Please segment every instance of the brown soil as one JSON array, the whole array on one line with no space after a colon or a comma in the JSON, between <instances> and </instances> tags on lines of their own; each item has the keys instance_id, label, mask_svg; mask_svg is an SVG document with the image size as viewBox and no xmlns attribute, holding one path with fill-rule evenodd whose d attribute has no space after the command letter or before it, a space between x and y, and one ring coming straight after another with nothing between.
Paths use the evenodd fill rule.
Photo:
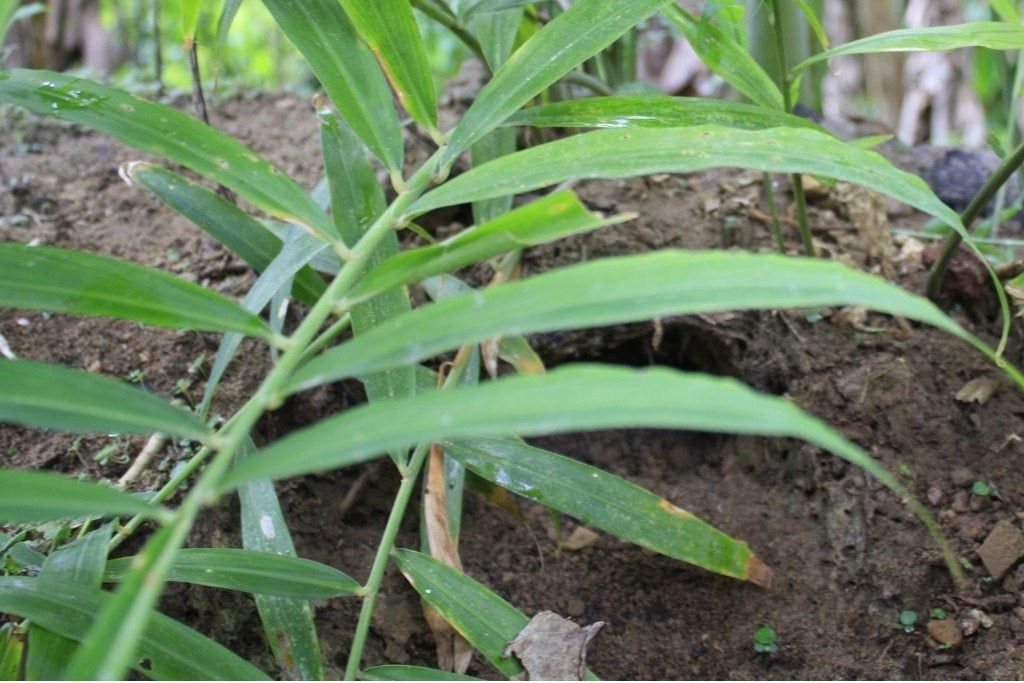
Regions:
<instances>
[{"instance_id":1,"label":"brown soil","mask_svg":"<svg viewBox=\"0 0 1024 683\"><path fill-rule=\"evenodd\" d=\"M1024 678L1024 567L1018 564L1001 583L988 580L975 552L999 520L1021 524L1024 496L1020 427L1024 396L970 347L935 331L850 309L700 316L535 338L549 364L589 359L637 365L657 363L739 377L759 390L788 396L870 451L934 511L959 554L974 564L967 593L956 592L928 535L900 501L855 468L802 442L661 431L604 432L540 439L538 443L628 478L692 510L725 531L745 540L776 573L769 591L711 575L606 536L580 551L558 550L546 510L523 503L524 521L469 495L461 545L467 572L531 615L547 608L582 622L609 622L589 650L591 668L606 678L780 678L949 679ZM148 195L120 181L117 166L140 155L96 134L14 116L3 139L0 238L111 254L170 271L232 296L241 296L253 278L237 260ZM667 247L769 249L757 174L731 172L580 184L576 189L592 208L607 212L637 211L641 218L620 227L527 252L525 275L580 260ZM177 380L193 380L181 399L198 400L203 382L188 371L195 358L216 353L217 336L146 329L128 323L7 311L0 313L0 330L18 356L43 359L123 377L141 370L145 387L171 398ZM364 578L398 481L386 466L371 464L372 474L356 505L342 517L336 509L361 470L347 470L280 483L279 490L300 554ZM859 189L812 187L816 235L822 252L919 289L923 265L918 244L893 242L887 223L920 224L920 219ZM288 95L227 101L215 111L215 122L311 188L320 174L314 120L309 105ZM252 602L244 595L173 584L161 608L274 672ZM364 661L434 665L433 645L414 594L394 570L387 577ZM7 466L48 468L116 479L127 465L91 457L110 441L3 426L0 445ZM295 398L259 424L264 442L363 398L357 385L337 385ZM336 599L317 605L317 623L331 674L340 673L358 609L354 599ZM939 606L960 622L978 608L993 620L955 649L941 650L923 633L928 611ZM228 415L268 368L269 358L253 344L229 374L214 412ZM238 545L236 501L231 500L210 513L192 539L193 545ZM958 291L956 312L977 334L989 338L995 329L976 293ZM958 402L953 396L969 381L981 377L999 381L999 391L985 404ZM780 652L769 656L753 652L752 633L766 623L778 631ZM153 487L184 454L175 447L139 487ZM442 235L459 228L466 212L454 210L427 223ZM895 626L905 608L922 614L921 628L908 635ZM994 483L999 499L969 493L975 479ZM415 548L419 536L410 518L399 542ZM478 656L469 672L491 678L497 673ZM121 444L126 455L142 445L135 440ZM480 267L470 275L480 281L489 275ZM1020 362L1019 345L1008 356Z\"/></svg>"}]
</instances>

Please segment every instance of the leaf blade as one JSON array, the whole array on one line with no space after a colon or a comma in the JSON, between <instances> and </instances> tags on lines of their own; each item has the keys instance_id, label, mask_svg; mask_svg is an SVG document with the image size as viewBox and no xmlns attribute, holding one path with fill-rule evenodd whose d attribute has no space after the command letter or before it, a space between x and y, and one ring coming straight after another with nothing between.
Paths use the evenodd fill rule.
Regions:
<instances>
[{"instance_id":1,"label":"leaf blade","mask_svg":"<svg viewBox=\"0 0 1024 683\"><path fill-rule=\"evenodd\" d=\"M155 613L141 641L137 661L148 659L154 664L151 670L140 670L145 674L163 680L269 680L265 674L219 644L162 614ZM112 597L108 593L64 582L53 582L47 585L37 578L0 576L0 611L25 617L62 636L81 642L95 617Z\"/></svg>"},{"instance_id":2,"label":"leaf blade","mask_svg":"<svg viewBox=\"0 0 1024 683\"><path fill-rule=\"evenodd\" d=\"M9 361L0 361L0 421L9 421L36 427L99 433L117 432L146 434L158 431L179 436L202 439L209 435L208 430L190 413L122 382L56 365L25 360Z\"/></svg>"},{"instance_id":3,"label":"leaf blade","mask_svg":"<svg viewBox=\"0 0 1024 683\"><path fill-rule=\"evenodd\" d=\"M6 494L0 498L0 520L11 523L46 521L83 516L142 515L152 518L166 517L168 513L166 509L150 505L141 499L118 490L91 483L68 478L48 472L5 469L0 469L0 484Z\"/></svg>"},{"instance_id":4,"label":"leaf blade","mask_svg":"<svg viewBox=\"0 0 1024 683\"><path fill-rule=\"evenodd\" d=\"M120 90L87 80L53 72L20 70L0 73L0 99L22 106L39 115L52 116L92 128L140 150L169 159L213 180L243 196L259 208L285 220L302 224L323 236L331 236L331 224L327 217L297 184L236 140L170 107L140 99Z\"/></svg>"},{"instance_id":5,"label":"leaf blade","mask_svg":"<svg viewBox=\"0 0 1024 683\"><path fill-rule=\"evenodd\" d=\"M7 243L0 245L0 306L86 315L122 318L162 327L208 331L235 331L267 340L273 335L262 321L223 296L165 273L126 261L88 253L54 248Z\"/></svg>"},{"instance_id":6,"label":"leaf blade","mask_svg":"<svg viewBox=\"0 0 1024 683\"><path fill-rule=\"evenodd\" d=\"M322 599L354 594L362 587L353 579L335 568L310 560L267 552L221 548L188 548L179 552L168 574L168 580L252 593L309 600ZM108 561L103 576L107 582L119 582L126 576L135 557L124 557Z\"/></svg>"}]
</instances>

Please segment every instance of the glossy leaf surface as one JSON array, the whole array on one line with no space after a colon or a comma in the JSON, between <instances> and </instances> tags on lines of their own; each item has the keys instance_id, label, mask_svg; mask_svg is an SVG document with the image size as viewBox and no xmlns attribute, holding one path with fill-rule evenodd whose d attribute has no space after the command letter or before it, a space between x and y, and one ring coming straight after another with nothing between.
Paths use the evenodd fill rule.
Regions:
<instances>
[{"instance_id":1,"label":"glossy leaf surface","mask_svg":"<svg viewBox=\"0 0 1024 683\"><path fill-rule=\"evenodd\" d=\"M208 435L206 428L190 413L128 384L105 377L61 366L31 361L0 361L0 420L38 427L90 433L143 433L159 432L201 439Z\"/></svg>"},{"instance_id":2,"label":"glossy leaf surface","mask_svg":"<svg viewBox=\"0 0 1024 683\"><path fill-rule=\"evenodd\" d=\"M235 331L257 337L270 337L270 331L262 321L223 296L162 272L122 260L76 251L8 243L0 245L0 306L7 307L120 318L162 327L208 331Z\"/></svg>"},{"instance_id":3,"label":"glossy leaf surface","mask_svg":"<svg viewBox=\"0 0 1024 683\"><path fill-rule=\"evenodd\" d=\"M168 580L252 593L307 599L325 599L342 595L351 595L360 589L359 584L341 571L314 561L266 552L221 548L193 548L180 550L168 576ZM104 578L111 582L121 581L130 569L134 557L125 557L108 561Z\"/></svg>"},{"instance_id":4,"label":"glossy leaf surface","mask_svg":"<svg viewBox=\"0 0 1024 683\"><path fill-rule=\"evenodd\" d=\"M154 614L141 640L137 656L138 663L148 659L150 666L146 669L137 664L133 668L149 677L159 680L269 680L266 675L227 649L195 631L161 614ZM44 582L36 577L0 577L0 611L26 618L66 638L81 641L99 612L112 597L108 593L64 582Z\"/></svg>"},{"instance_id":5,"label":"glossy leaf surface","mask_svg":"<svg viewBox=\"0 0 1024 683\"><path fill-rule=\"evenodd\" d=\"M480 438L443 442L447 453L482 478L529 499L562 512L623 539L671 557L724 575L768 586L770 573L744 543L735 540L673 503L621 478L575 460L534 447L514 439Z\"/></svg>"},{"instance_id":6,"label":"glossy leaf surface","mask_svg":"<svg viewBox=\"0 0 1024 683\"><path fill-rule=\"evenodd\" d=\"M133 515L139 514L149 517L158 517L167 515L166 509L150 505L140 498L109 487L70 478L49 472L0 469L0 487L5 492L0 498L0 520L6 523L32 522L47 521L86 516Z\"/></svg>"},{"instance_id":7,"label":"glossy leaf surface","mask_svg":"<svg viewBox=\"0 0 1024 683\"><path fill-rule=\"evenodd\" d=\"M132 147L179 163L231 189L261 209L282 219L301 223L322 234L329 235L332 229L329 219L297 184L236 140L171 107L138 98L118 89L68 75L45 71L16 70L0 73L0 99L26 108L39 115L52 116L91 128L115 138Z\"/></svg>"}]
</instances>

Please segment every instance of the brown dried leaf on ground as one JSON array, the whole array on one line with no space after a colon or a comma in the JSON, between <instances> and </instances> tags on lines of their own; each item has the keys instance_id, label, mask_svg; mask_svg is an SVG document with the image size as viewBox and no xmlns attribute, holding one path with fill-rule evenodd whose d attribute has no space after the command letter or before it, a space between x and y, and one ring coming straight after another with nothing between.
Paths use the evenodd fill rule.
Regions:
<instances>
[{"instance_id":1,"label":"brown dried leaf on ground","mask_svg":"<svg viewBox=\"0 0 1024 683\"><path fill-rule=\"evenodd\" d=\"M960 402L967 403L973 402L982 405L988 402L998 389L999 385L999 379L988 377L980 377L969 381L955 394L955 399Z\"/></svg>"},{"instance_id":2,"label":"brown dried leaf on ground","mask_svg":"<svg viewBox=\"0 0 1024 683\"><path fill-rule=\"evenodd\" d=\"M529 623L506 648L504 656L516 655L526 669L525 676L518 680L544 680L577 681L582 680L586 667L586 647L603 626L605 622L598 622L582 627L550 611L543 611L534 616Z\"/></svg>"}]
</instances>

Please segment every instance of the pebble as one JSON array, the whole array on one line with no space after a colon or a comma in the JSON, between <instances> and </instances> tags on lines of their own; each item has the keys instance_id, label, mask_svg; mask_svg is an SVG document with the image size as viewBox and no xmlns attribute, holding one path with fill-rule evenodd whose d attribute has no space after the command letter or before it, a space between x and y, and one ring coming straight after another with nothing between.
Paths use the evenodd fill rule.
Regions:
<instances>
[{"instance_id":1,"label":"pebble","mask_svg":"<svg viewBox=\"0 0 1024 683\"><path fill-rule=\"evenodd\" d=\"M962 488L971 486L976 479L975 475L967 468L959 467L954 470L951 475L951 478L953 485Z\"/></svg>"},{"instance_id":2,"label":"pebble","mask_svg":"<svg viewBox=\"0 0 1024 683\"><path fill-rule=\"evenodd\" d=\"M957 513L962 513L968 511L970 495L967 491L959 491L954 494L951 505L952 510Z\"/></svg>"},{"instance_id":3,"label":"pebble","mask_svg":"<svg viewBox=\"0 0 1024 683\"><path fill-rule=\"evenodd\" d=\"M1024 556L1024 535L1016 525L1007 520L1002 520L995 525L977 552L983 563L995 582L1001 581L1012 566Z\"/></svg>"},{"instance_id":4,"label":"pebble","mask_svg":"<svg viewBox=\"0 0 1024 683\"><path fill-rule=\"evenodd\" d=\"M946 645L950 648L958 648L963 642L963 634L953 619L945 619L941 620L931 620L927 623L926 628L928 635L940 645Z\"/></svg>"},{"instance_id":5,"label":"pebble","mask_svg":"<svg viewBox=\"0 0 1024 683\"><path fill-rule=\"evenodd\" d=\"M1017 567L1016 571L1007 575L1002 584L1003 589L1009 593L1015 593L1024 590L1024 564L1022 564Z\"/></svg>"},{"instance_id":6,"label":"pebble","mask_svg":"<svg viewBox=\"0 0 1024 683\"><path fill-rule=\"evenodd\" d=\"M942 490L936 485L929 486L927 493L927 501L933 506L937 506L941 504L944 498Z\"/></svg>"}]
</instances>

